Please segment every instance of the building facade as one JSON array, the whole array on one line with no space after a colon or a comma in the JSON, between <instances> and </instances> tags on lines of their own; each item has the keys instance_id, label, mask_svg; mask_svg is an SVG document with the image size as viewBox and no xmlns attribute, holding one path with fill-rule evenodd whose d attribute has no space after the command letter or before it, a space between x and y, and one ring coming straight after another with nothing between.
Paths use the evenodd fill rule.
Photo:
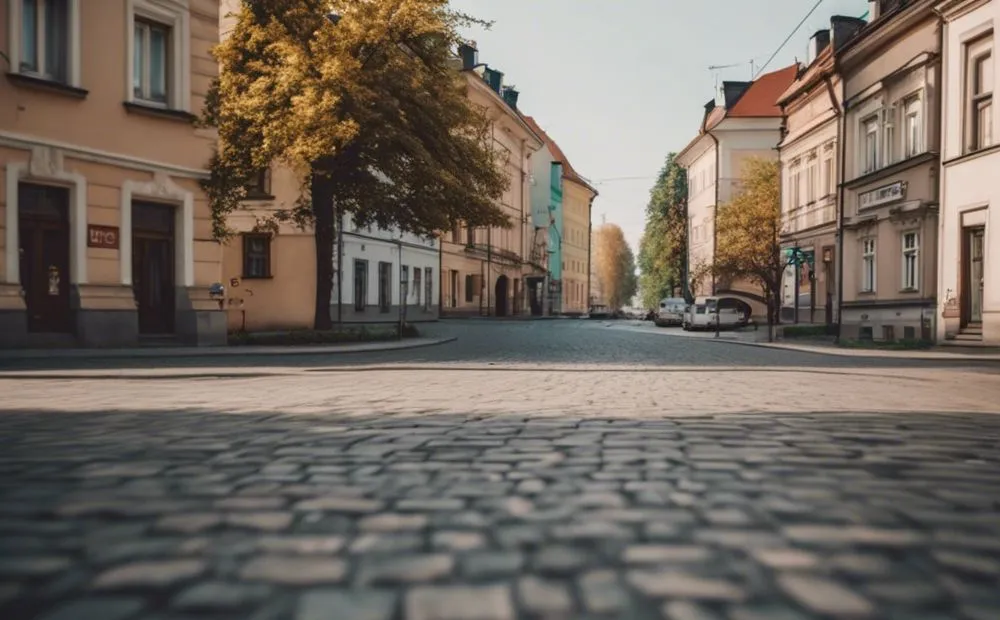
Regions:
<instances>
[{"instance_id":1,"label":"building facade","mask_svg":"<svg viewBox=\"0 0 1000 620\"><path fill-rule=\"evenodd\" d=\"M198 345L226 343L225 317L210 290L221 278L221 248L212 238L210 210L199 181L206 178L214 135L193 126L218 67L208 52L218 40L219 0L127 0L120 2L9 0L0 7L6 27L0 29L0 48L8 54L10 65L0 84L0 211L0 346L23 347L46 345L130 346L142 339L160 339Z\"/></svg>"},{"instance_id":2,"label":"building facade","mask_svg":"<svg viewBox=\"0 0 1000 620\"><path fill-rule=\"evenodd\" d=\"M546 275L544 269L530 263L531 249L537 242L531 214L529 176L531 155L542 147L543 141L528 125L517 109L517 91L503 85L503 73L480 64L474 45L468 44L460 52L471 101L485 111L492 125L491 134L492 147L499 152L504 160L510 183L500 201L500 206L511 222L511 228L458 226L441 238L441 315L510 316L528 314L530 310L524 282L530 278L534 282Z\"/></svg>"},{"instance_id":3,"label":"building facade","mask_svg":"<svg viewBox=\"0 0 1000 620\"><path fill-rule=\"evenodd\" d=\"M724 82L715 99L707 102L700 132L677 156L677 163L688 172L688 268L690 293L695 296L728 295L742 299L751 306L754 315L765 316L767 303L758 287L746 281L724 281L705 271L713 264L716 248L715 220L717 207L731 200L738 193L744 160L754 157L776 159L778 155L776 148L781 138L782 113L777 104L779 96L787 90L795 78L798 67L792 66L760 76L752 82Z\"/></svg>"},{"instance_id":4,"label":"building facade","mask_svg":"<svg viewBox=\"0 0 1000 620\"><path fill-rule=\"evenodd\" d=\"M863 27L865 22L861 19L833 16L830 28L815 33L810 39L808 56L792 85L777 100L784 117L783 136L778 146L782 183L781 196L783 227L781 238L783 254L789 258L782 289L782 314L785 321L833 324L837 321L837 280L836 269L838 210L838 135L843 98L842 82L836 71L833 51L841 47Z\"/></svg>"},{"instance_id":5,"label":"building facade","mask_svg":"<svg viewBox=\"0 0 1000 620\"><path fill-rule=\"evenodd\" d=\"M938 320L936 332L938 340L1000 346L1000 221L1000 183L996 179L1000 164L1000 145L995 128L1000 125L994 94L995 85L1000 83L995 30L1000 21L1000 3L995 0L949 0L937 3L936 10L944 22L942 61L943 65L942 94L941 199L937 286Z\"/></svg>"},{"instance_id":6,"label":"building facade","mask_svg":"<svg viewBox=\"0 0 1000 620\"><path fill-rule=\"evenodd\" d=\"M553 152L549 138L529 115L525 119L530 128L546 142L531 156L529 177L532 230L532 242L529 252L528 262L540 268L544 275L526 277L527 309L532 316L550 315L560 302L559 286L549 266L558 263L557 253L561 251L560 244L552 242L555 213L559 208L555 205L562 202L562 180L561 165Z\"/></svg>"},{"instance_id":7,"label":"building facade","mask_svg":"<svg viewBox=\"0 0 1000 620\"><path fill-rule=\"evenodd\" d=\"M845 113L842 121L843 175L841 230L841 336L848 338L885 340L932 338L937 289L939 106L940 92L939 25L930 0L907 2L885 0L871 3L870 23L836 55L844 85Z\"/></svg>"}]
</instances>

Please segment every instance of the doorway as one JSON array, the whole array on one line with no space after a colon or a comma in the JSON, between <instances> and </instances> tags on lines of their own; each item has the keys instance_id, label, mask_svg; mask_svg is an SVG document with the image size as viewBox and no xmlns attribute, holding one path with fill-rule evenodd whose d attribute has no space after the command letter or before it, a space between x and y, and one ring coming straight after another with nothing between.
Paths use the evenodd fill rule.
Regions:
<instances>
[{"instance_id":1,"label":"doorway","mask_svg":"<svg viewBox=\"0 0 1000 620\"><path fill-rule=\"evenodd\" d=\"M26 303L28 331L36 333L72 333L72 313L70 303L69 263L70 259L69 192L67 188L20 183L18 189L19 276Z\"/></svg>"},{"instance_id":2,"label":"doorway","mask_svg":"<svg viewBox=\"0 0 1000 620\"><path fill-rule=\"evenodd\" d=\"M496 282L495 289L495 316L500 317L504 317L508 315L508 296L509 280L506 275L500 275Z\"/></svg>"},{"instance_id":3,"label":"doorway","mask_svg":"<svg viewBox=\"0 0 1000 620\"><path fill-rule=\"evenodd\" d=\"M961 327L980 327L982 322L984 291L984 249L985 227L980 226L963 229L962 291Z\"/></svg>"},{"instance_id":4,"label":"doorway","mask_svg":"<svg viewBox=\"0 0 1000 620\"><path fill-rule=\"evenodd\" d=\"M175 305L175 208L168 205L143 202L132 202L132 284L138 312L138 327L140 335L168 335L174 333Z\"/></svg>"}]
</instances>

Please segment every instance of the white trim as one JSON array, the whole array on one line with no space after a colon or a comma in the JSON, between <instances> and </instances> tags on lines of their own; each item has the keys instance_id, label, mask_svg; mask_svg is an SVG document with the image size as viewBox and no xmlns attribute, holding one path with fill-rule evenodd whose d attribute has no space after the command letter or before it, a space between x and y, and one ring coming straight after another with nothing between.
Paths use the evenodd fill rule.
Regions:
<instances>
[{"instance_id":1,"label":"white trim","mask_svg":"<svg viewBox=\"0 0 1000 620\"><path fill-rule=\"evenodd\" d=\"M172 204L176 206L175 225L175 267L178 277L177 286L189 287L194 286L194 254L193 249L194 217L194 195L175 184L165 173L157 173L151 182L124 181L121 188L120 211L120 271L121 285L132 286L132 201L136 198L145 199L156 202Z\"/></svg>"},{"instance_id":2,"label":"white trim","mask_svg":"<svg viewBox=\"0 0 1000 620\"><path fill-rule=\"evenodd\" d=\"M87 241L87 180L82 174L66 171L63 166L62 152L44 147L37 147L32 151L30 162L8 162L6 166L5 263L5 278L7 283L20 285L19 242L19 219L18 186L21 181L69 186L70 192L69 216L70 238L70 283L75 284L88 284Z\"/></svg>"},{"instance_id":3,"label":"white trim","mask_svg":"<svg viewBox=\"0 0 1000 620\"><path fill-rule=\"evenodd\" d=\"M130 102L151 103L144 100L136 100L133 90L134 38L134 20L138 16L162 23L171 28L171 52L168 82L168 100L167 107L174 110L190 111L191 103L191 55L190 12L186 3L169 0L126 0L125 40L126 44L125 89L125 101Z\"/></svg>"},{"instance_id":4,"label":"white trim","mask_svg":"<svg viewBox=\"0 0 1000 620\"><path fill-rule=\"evenodd\" d=\"M209 179L210 171L206 169L196 169L134 157L67 143L40 137L24 135L6 131L0 129L0 146L22 149L32 149L37 146L41 146L58 149L75 159L97 163L124 167L135 170L154 173L159 172L166 172L174 176L199 179Z\"/></svg>"},{"instance_id":5,"label":"white trim","mask_svg":"<svg viewBox=\"0 0 1000 620\"><path fill-rule=\"evenodd\" d=\"M67 0L67 6L69 13L67 51L67 70L66 83L77 88L81 88L81 57L82 53L81 38L81 15L80 0ZM8 28L8 48L7 53L10 63L9 72L22 74L20 70L22 41L21 36L22 10L22 0L8 0L7 4ZM33 73L23 73L23 75L36 75Z\"/></svg>"}]
</instances>

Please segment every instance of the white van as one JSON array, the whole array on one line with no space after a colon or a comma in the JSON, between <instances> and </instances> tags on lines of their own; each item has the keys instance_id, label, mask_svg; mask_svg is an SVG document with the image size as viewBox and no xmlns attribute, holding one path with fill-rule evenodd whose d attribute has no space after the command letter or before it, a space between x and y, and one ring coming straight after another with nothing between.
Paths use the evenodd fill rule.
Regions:
<instances>
[{"instance_id":1,"label":"white van","mask_svg":"<svg viewBox=\"0 0 1000 620\"><path fill-rule=\"evenodd\" d=\"M720 304L721 298L715 297L698 297L693 304L688 306L684 316L682 327L687 331L702 329L715 329L717 320L719 329L732 329L745 325L749 317L743 312L729 304Z\"/></svg>"},{"instance_id":2,"label":"white van","mask_svg":"<svg viewBox=\"0 0 1000 620\"><path fill-rule=\"evenodd\" d=\"M681 298L664 298L660 302L654 321L657 326L678 326L683 324L684 315L687 304L685 299Z\"/></svg>"}]
</instances>

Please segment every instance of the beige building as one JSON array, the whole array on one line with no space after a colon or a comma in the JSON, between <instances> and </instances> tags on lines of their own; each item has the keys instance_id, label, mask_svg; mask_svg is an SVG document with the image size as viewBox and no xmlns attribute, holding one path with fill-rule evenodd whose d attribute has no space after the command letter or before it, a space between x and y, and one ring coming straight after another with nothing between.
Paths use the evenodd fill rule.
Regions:
<instances>
[{"instance_id":1,"label":"beige building","mask_svg":"<svg viewBox=\"0 0 1000 620\"><path fill-rule=\"evenodd\" d=\"M843 118L842 267L841 335L847 338L886 340L932 338L937 288L936 270L938 226L939 114L940 84L940 28L930 0L903 3L896 0L872 2L871 22L835 56L844 82L845 113Z\"/></svg>"},{"instance_id":2,"label":"beige building","mask_svg":"<svg viewBox=\"0 0 1000 620\"><path fill-rule=\"evenodd\" d=\"M782 293L782 314L785 321L834 324L836 320L836 268L838 173L838 135L843 99L842 83L834 64L834 50L840 48L866 24L861 19L833 16L830 28L815 33L810 39L808 55L795 80L778 99L784 118L781 141L778 146L782 183L781 197L783 224L781 239L783 248L792 263L786 270Z\"/></svg>"},{"instance_id":3,"label":"beige building","mask_svg":"<svg viewBox=\"0 0 1000 620\"><path fill-rule=\"evenodd\" d=\"M598 193L587 181L574 170L567 159L563 156L563 229L562 258L563 262L562 277L562 300L561 313L567 315L582 315L589 311L588 291L591 250L591 207Z\"/></svg>"},{"instance_id":4,"label":"beige building","mask_svg":"<svg viewBox=\"0 0 1000 620\"><path fill-rule=\"evenodd\" d=\"M201 111L206 90L218 70L208 51L217 42L219 0L124 0L116 3L87 0L9 0L1 4L0 46L11 62L0 82L0 259L0 346L26 347L48 345L125 346L150 338L193 344L225 343L225 317L208 291L221 277L221 249L212 238L209 206L198 182L205 178L213 141L212 132L195 129L191 123Z\"/></svg>"},{"instance_id":5,"label":"beige building","mask_svg":"<svg viewBox=\"0 0 1000 620\"><path fill-rule=\"evenodd\" d=\"M511 181L501 200L501 207L512 223L512 228L487 227L479 228L457 226L441 239L441 315L511 316L530 313L525 284L527 278L545 278L544 269L528 260L536 238L531 216L529 176L531 154L543 147L543 140L526 123L517 108L517 91L503 86L503 73L479 64L474 46L468 45L461 50L470 100L486 111L492 125L492 147L502 154Z\"/></svg>"},{"instance_id":6,"label":"beige building","mask_svg":"<svg viewBox=\"0 0 1000 620\"><path fill-rule=\"evenodd\" d=\"M678 154L677 161L688 173L688 273L695 275L702 269L713 264L716 246L715 219L718 206L727 203L737 194L744 161L751 157L777 159L776 147L781 139L782 113L776 102L792 83L797 73L796 65L759 76L754 82L724 82L715 99L708 102L698 135ZM737 297L749 304L755 316L765 317L767 304L758 286L744 281L721 281L709 274L689 282L693 296L724 295Z\"/></svg>"},{"instance_id":7,"label":"beige building","mask_svg":"<svg viewBox=\"0 0 1000 620\"><path fill-rule=\"evenodd\" d=\"M936 9L944 21L942 60L943 64L942 94L941 199L937 300L938 312L937 336L939 341L1000 346L1000 192L1000 142L996 127L1000 127L1000 113L996 105L995 88L1000 82L996 28L1000 21L1000 0L946 0L937 4Z\"/></svg>"}]
</instances>

